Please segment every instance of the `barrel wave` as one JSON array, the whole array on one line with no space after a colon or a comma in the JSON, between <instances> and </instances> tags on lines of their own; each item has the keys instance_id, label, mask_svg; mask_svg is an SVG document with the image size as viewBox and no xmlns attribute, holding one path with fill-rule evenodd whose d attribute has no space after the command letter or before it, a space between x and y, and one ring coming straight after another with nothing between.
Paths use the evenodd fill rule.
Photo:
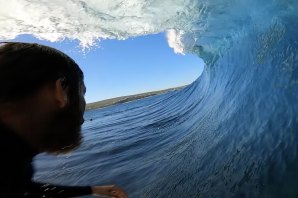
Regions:
<instances>
[{"instance_id":1,"label":"barrel wave","mask_svg":"<svg viewBox=\"0 0 298 198\"><path fill-rule=\"evenodd\" d=\"M87 1L71 1L73 9L80 9L81 15L76 16L77 12L72 12L68 15L63 6L59 9L64 15L55 10L56 17L42 27L26 21L13 30L16 19L10 18L10 24L0 31L1 38L10 38L19 34L31 32L38 37L51 40L67 38L81 40L83 46L89 46L97 38L113 38L122 39L134 36L168 31L175 38L169 38L169 44L178 53L195 53L206 62L204 72L196 81L184 89L128 103L86 112L86 120L91 119L83 125L84 143L77 151L67 156L53 157L45 155L37 156L36 164L37 172L35 180L73 185L106 184L115 183L125 188L131 197L258 197L263 198L298 197L298 65L298 1L257 0L241 1L214 0L190 1L164 1L151 0L117 1L113 2ZM41 1L30 1L29 9L38 6L44 10L50 10L60 4ZM52 24L55 20L63 24L57 27ZM86 17L90 22L81 27ZM50 30L56 35L46 34ZM10 35L4 33L12 30ZM42 16L42 12L35 15ZM69 22L72 18L76 22ZM1 13L2 18L7 16Z\"/></svg>"}]
</instances>

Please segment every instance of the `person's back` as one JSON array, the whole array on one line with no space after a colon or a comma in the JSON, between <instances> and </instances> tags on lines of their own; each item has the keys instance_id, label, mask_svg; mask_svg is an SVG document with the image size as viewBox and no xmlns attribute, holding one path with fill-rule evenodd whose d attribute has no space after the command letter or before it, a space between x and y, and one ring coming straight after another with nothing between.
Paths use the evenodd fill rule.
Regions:
<instances>
[{"instance_id":1,"label":"person's back","mask_svg":"<svg viewBox=\"0 0 298 198\"><path fill-rule=\"evenodd\" d=\"M32 182L32 178L34 171L32 165L32 158L39 153L44 152L59 154L68 152L79 146L81 141L81 126L83 123L83 115L85 108L85 103L84 96L86 89L83 80L83 74L78 65L70 58L61 52L52 48L36 44L22 43L2 43L0 46L0 84L1 88L0 97L0 151L1 158L0 175L1 179L0 192L0 197L71 197L91 194L101 196L126 197L125 193L119 188L115 186L91 186L72 187Z\"/></svg>"}]
</instances>

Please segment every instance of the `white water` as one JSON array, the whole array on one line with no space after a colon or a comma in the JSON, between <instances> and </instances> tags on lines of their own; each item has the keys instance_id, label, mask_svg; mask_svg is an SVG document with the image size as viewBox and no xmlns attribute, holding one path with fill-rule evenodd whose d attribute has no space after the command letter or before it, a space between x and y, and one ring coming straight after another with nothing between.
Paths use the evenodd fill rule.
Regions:
<instances>
[{"instance_id":1,"label":"white water","mask_svg":"<svg viewBox=\"0 0 298 198\"><path fill-rule=\"evenodd\" d=\"M4 0L0 0L1 9L0 10L0 40L12 39L22 34L30 34L40 39L48 40L53 42L66 39L75 40L79 40L82 47L85 48L94 45L96 41L103 39L124 39L131 37L142 35L159 33L169 30L168 37L169 45L174 49L176 53L184 53L185 49L183 38L183 34L190 29L192 21L196 18L196 1L186 0L177 0L173 1L167 0L114 0L112 1L104 0L12 0L8 1Z\"/></svg>"}]
</instances>

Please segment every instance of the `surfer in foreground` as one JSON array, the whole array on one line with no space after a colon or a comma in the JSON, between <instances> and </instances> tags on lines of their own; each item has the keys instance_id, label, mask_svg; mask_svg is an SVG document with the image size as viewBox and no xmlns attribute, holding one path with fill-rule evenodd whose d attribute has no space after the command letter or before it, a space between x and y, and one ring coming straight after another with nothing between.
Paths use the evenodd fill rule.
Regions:
<instances>
[{"instance_id":1,"label":"surfer in foreground","mask_svg":"<svg viewBox=\"0 0 298 198\"><path fill-rule=\"evenodd\" d=\"M81 126L84 122L83 115L86 103L84 97L86 90L83 79L83 74L80 68L71 58L59 51L52 48L36 44L22 43L0 43L0 50L0 142L1 161L0 170L1 181L0 186L0 198L15 197L70 197L86 195L105 196L119 198L127 198L125 192L116 186L83 186L79 187L63 186L41 183L32 181L33 172L32 161L33 157L39 153L45 152L55 154L66 153L78 147L81 141Z\"/></svg>"}]
</instances>

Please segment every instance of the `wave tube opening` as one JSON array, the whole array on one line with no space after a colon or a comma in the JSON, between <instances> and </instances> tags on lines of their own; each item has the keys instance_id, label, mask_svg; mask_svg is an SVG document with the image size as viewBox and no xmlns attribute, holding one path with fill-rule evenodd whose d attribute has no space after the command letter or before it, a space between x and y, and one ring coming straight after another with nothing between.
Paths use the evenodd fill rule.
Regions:
<instances>
[{"instance_id":1,"label":"wave tube opening","mask_svg":"<svg viewBox=\"0 0 298 198\"><path fill-rule=\"evenodd\" d=\"M96 119L93 123L86 123L83 128L86 133L85 142L81 148L70 156L53 159L47 156L40 156L37 160L37 180L57 183L63 180L64 184L98 184L99 180L103 183L116 183L125 188L131 197L297 197L298 193L296 186L298 178L297 162L298 96L298 61L297 14L298 4L294 1L228 1L224 0L208 1L157 1L115 1L111 2L87 0L83 1L73 1L67 8L58 0L49 2L31 1L12 1L0 13L1 18L0 27L1 39L7 39L24 32L29 32L41 38L51 40L70 38L82 40L82 46L91 45L95 38L125 38L143 34L150 34L170 30L178 39L173 47L179 52L196 54L204 60L206 67L201 77L183 90L99 111L90 112L86 115ZM4 12L9 9L9 5L21 10L41 10L32 16L25 11L16 19L13 14ZM42 161L50 158L53 162L41 167Z\"/></svg>"}]
</instances>

